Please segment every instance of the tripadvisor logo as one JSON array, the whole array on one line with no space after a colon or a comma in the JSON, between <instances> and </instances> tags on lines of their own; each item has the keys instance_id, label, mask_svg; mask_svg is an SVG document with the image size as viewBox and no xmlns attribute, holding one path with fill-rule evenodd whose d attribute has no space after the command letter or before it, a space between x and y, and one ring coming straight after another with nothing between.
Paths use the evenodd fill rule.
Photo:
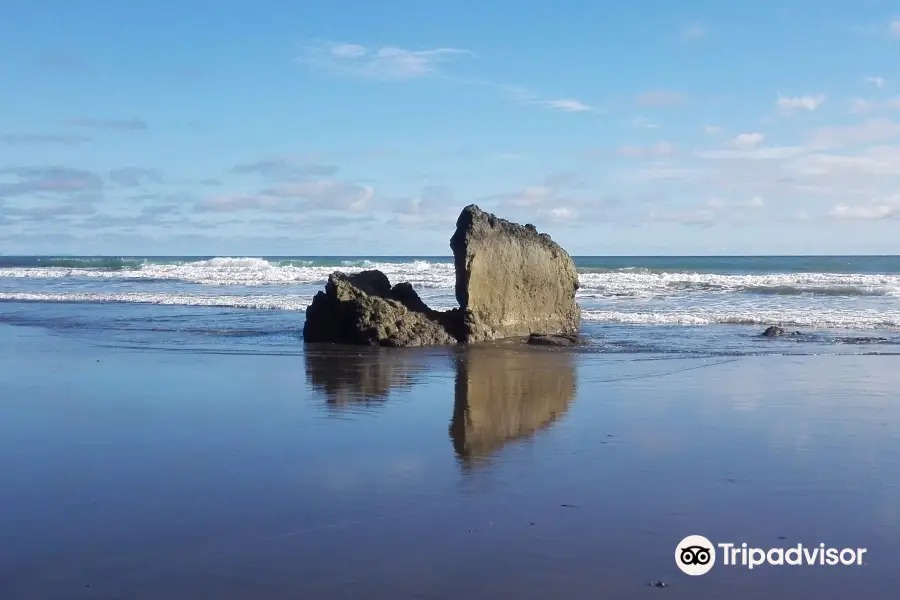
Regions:
<instances>
[{"instance_id":1,"label":"tripadvisor logo","mask_svg":"<svg viewBox=\"0 0 900 600\"><path fill-rule=\"evenodd\" d=\"M768 549L749 547L747 543L723 543L713 544L708 538L698 535L690 535L679 542L675 551L675 560L678 567L686 574L696 576L708 573L717 562L725 566L743 566L751 570L762 565L783 566L858 566L864 564L863 558L868 549L862 548L840 548L826 547L824 543L809 547L802 544L786 548L777 547Z\"/></svg>"}]
</instances>

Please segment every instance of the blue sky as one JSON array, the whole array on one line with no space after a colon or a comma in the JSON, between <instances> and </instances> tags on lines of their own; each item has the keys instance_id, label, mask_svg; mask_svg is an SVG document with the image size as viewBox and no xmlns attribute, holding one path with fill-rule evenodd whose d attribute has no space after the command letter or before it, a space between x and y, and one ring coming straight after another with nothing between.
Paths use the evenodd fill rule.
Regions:
<instances>
[{"instance_id":1,"label":"blue sky","mask_svg":"<svg viewBox=\"0 0 900 600\"><path fill-rule=\"evenodd\" d=\"M900 243L900 2L801 1L470 2L356 1L154 2L5 0L0 21L0 253L264 255L268 254L446 254L457 213L469 203L547 231L573 254L662 254L897 253Z\"/></svg>"}]
</instances>

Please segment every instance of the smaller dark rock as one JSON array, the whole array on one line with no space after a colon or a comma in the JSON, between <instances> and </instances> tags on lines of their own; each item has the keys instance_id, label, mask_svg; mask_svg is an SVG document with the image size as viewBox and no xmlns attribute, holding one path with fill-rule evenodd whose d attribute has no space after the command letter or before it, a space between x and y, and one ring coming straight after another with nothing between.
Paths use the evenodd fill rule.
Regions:
<instances>
[{"instance_id":1,"label":"smaller dark rock","mask_svg":"<svg viewBox=\"0 0 900 600\"><path fill-rule=\"evenodd\" d=\"M565 334L559 335L551 335L532 333L528 339L528 344L537 345L560 346L572 346L581 343L581 340L578 336Z\"/></svg>"},{"instance_id":2,"label":"smaller dark rock","mask_svg":"<svg viewBox=\"0 0 900 600\"><path fill-rule=\"evenodd\" d=\"M411 311L426 314L433 312L421 299L411 284L407 282L402 282L393 286L390 291L389 297L397 300Z\"/></svg>"},{"instance_id":3,"label":"smaller dark rock","mask_svg":"<svg viewBox=\"0 0 900 600\"><path fill-rule=\"evenodd\" d=\"M775 326L769 326L762 334L762 336L769 337L776 337L785 335L785 331L781 327Z\"/></svg>"},{"instance_id":4,"label":"smaller dark rock","mask_svg":"<svg viewBox=\"0 0 900 600\"><path fill-rule=\"evenodd\" d=\"M668 586L668 584L662 581L655 581L648 584L652 587L659 588L661 588L660 589L669 587Z\"/></svg>"}]
</instances>

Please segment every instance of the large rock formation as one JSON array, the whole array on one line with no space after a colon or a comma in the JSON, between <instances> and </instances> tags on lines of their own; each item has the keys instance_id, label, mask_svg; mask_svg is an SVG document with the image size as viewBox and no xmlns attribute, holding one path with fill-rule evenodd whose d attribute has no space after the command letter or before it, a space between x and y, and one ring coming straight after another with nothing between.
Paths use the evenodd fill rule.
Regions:
<instances>
[{"instance_id":1,"label":"large rock formation","mask_svg":"<svg viewBox=\"0 0 900 600\"><path fill-rule=\"evenodd\" d=\"M463 341L472 342L532 334L576 334L580 323L580 310L575 301L575 293L579 286L575 266L569 255L546 234L538 233L533 225L522 226L486 213L473 204L462 210L450 243L453 252L456 272L456 297L464 314Z\"/></svg>"},{"instance_id":2,"label":"large rock formation","mask_svg":"<svg viewBox=\"0 0 900 600\"><path fill-rule=\"evenodd\" d=\"M546 234L538 233L533 225L522 226L499 218L472 205L463 209L450 242L456 271L456 295L461 308L443 312L429 309L408 282L392 286L381 271L372 270L350 275L338 272L330 276L324 292L319 292L307 310L304 341L389 346L417 346L468 343L534 334L541 336L576 336L580 322L580 310L575 301L578 279L573 261L567 253Z\"/></svg>"}]
</instances>

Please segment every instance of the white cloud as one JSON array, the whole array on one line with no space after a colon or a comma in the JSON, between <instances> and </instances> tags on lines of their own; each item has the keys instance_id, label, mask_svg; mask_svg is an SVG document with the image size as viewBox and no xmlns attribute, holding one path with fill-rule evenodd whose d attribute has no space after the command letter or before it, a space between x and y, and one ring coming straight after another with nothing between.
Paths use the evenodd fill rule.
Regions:
<instances>
[{"instance_id":1,"label":"white cloud","mask_svg":"<svg viewBox=\"0 0 900 600\"><path fill-rule=\"evenodd\" d=\"M633 146L629 145L623 146L618 149L618 154L622 156L635 158L658 157L668 156L674 153L674 146L670 143L665 141L661 141L648 147L638 146Z\"/></svg>"},{"instance_id":2,"label":"white cloud","mask_svg":"<svg viewBox=\"0 0 900 600\"><path fill-rule=\"evenodd\" d=\"M808 95L793 97L788 97L779 95L777 102L777 107L781 110L787 112L798 110L815 111L825 100L825 95Z\"/></svg>"},{"instance_id":3,"label":"white cloud","mask_svg":"<svg viewBox=\"0 0 900 600\"><path fill-rule=\"evenodd\" d=\"M628 123L633 127L637 129L654 129L659 126L644 117L635 117Z\"/></svg>"},{"instance_id":4,"label":"white cloud","mask_svg":"<svg viewBox=\"0 0 900 600\"><path fill-rule=\"evenodd\" d=\"M852 114L859 114L871 111L873 108L873 103L864 99L860 98L853 98L851 101L850 111L848 111Z\"/></svg>"},{"instance_id":5,"label":"white cloud","mask_svg":"<svg viewBox=\"0 0 900 600\"><path fill-rule=\"evenodd\" d=\"M558 207L550 210L551 217L557 221L563 221L570 220L576 217L577 213L571 208L567 207Z\"/></svg>"},{"instance_id":6,"label":"white cloud","mask_svg":"<svg viewBox=\"0 0 900 600\"><path fill-rule=\"evenodd\" d=\"M366 47L356 44L332 44L330 47L330 51L332 55L338 58L356 58L364 56L367 52Z\"/></svg>"},{"instance_id":7,"label":"white cloud","mask_svg":"<svg viewBox=\"0 0 900 600\"><path fill-rule=\"evenodd\" d=\"M683 26L679 33L682 40L688 41L700 39L704 37L708 34L708 30L706 26L699 22L694 22Z\"/></svg>"},{"instance_id":8,"label":"white cloud","mask_svg":"<svg viewBox=\"0 0 900 600\"><path fill-rule=\"evenodd\" d=\"M642 106L653 107L664 107L682 104L687 101L687 96L679 92L667 90L654 90L637 95L635 99L636 103Z\"/></svg>"},{"instance_id":9,"label":"white cloud","mask_svg":"<svg viewBox=\"0 0 900 600\"><path fill-rule=\"evenodd\" d=\"M889 25L889 32L895 37L900 37L900 19L894 19Z\"/></svg>"},{"instance_id":10,"label":"white cloud","mask_svg":"<svg viewBox=\"0 0 900 600\"><path fill-rule=\"evenodd\" d=\"M759 146L763 141L765 136L760 133L753 132L751 133L743 133L738 135L731 141L731 145L736 148L743 149L750 149Z\"/></svg>"},{"instance_id":11,"label":"white cloud","mask_svg":"<svg viewBox=\"0 0 900 600\"><path fill-rule=\"evenodd\" d=\"M716 222L717 214L714 209L696 209L698 210L676 211L669 211L659 212L655 210L651 210L647 215L645 221L653 223L672 223L690 226L711 226Z\"/></svg>"},{"instance_id":12,"label":"white cloud","mask_svg":"<svg viewBox=\"0 0 900 600\"><path fill-rule=\"evenodd\" d=\"M868 76L864 78L865 82L873 85L879 88L883 87L885 85L886 81L884 78L875 76Z\"/></svg>"},{"instance_id":13,"label":"white cloud","mask_svg":"<svg viewBox=\"0 0 900 600\"><path fill-rule=\"evenodd\" d=\"M737 206L744 208L763 208L765 205L764 199L759 196L755 196L743 203L741 203Z\"/></svg>"},{"instance_id":14,"label":"white cloud","mask_svg":"<svg viewBox=\"0 0 900 600\"><path fill-rule=\"evenodd\" d=\"M196 212L235 212L247 210L254 210L272 212L299 212L341 210L357 212L367 208L375 193L371 187L331 180L319 180L276 185L256 193L218 196L211 197L198 203L195 207Z\"/></svg>"},{"instance_id":15,"label":"white cloud","mask_svg":"<svg viewBox=\"0 0 900 600\"><path fill-rule=\"evenodd\" d=\"M558 222L571 220L609 205L608 198L598 197L595 191L584 181L578 173L570 171L560 171L544 177L540 182L509 193L494 194L481 199L491 202L499 201L500 208L524 219L530 219L537 215Z\"/></svg>"},{"instance_id":16,"label":"white cloud","mask_svg":"<svg viewBox=\"0 0 900 600\"><path fill-rule=\"evenodd\" d=\"M845 182L852 178L860 180L870 179L874 176L900 177L900 148L888 146L870 148L861 154L854 155L817 153L812 153L799 157L791 163L791 167L797 174L810 177L827 179L842 178Z\"/></svg>"},{"instance_id":17,"label":"white cloud","mask_svg":"<svg viewBox=\"0 0 900 600\"><path fill-rule=\"evenodd\" d=\"M451 80L458 84L483 87L491 89L509 96L518 102L524 104L539 106L563 112L588 112L595 111L595 108L575 98L542 99L531 90L523 86L506 84L483 80L455 79Z\"/></svg>"},{"instance_id":18,"label":"white cloud","mask_svg":"<svg viewBox=\"0 0 900 600\"><path fill-rule=\"evenodd\" d=\"M268 195L286 198L300 198L314 204L317 208L332 209L346 209L357 211L365 209L374 195L374 189L368 186L361 186L333 180L319 180L306 182L290 183L273 187L263 192Z\"/></svg>"},{"instance_id":19,"label":"white cloud","mask_svg":"<svg viewBox=\"0 0 900 600\"><path fill-rule=\"evenodd\" d=\"M706 125L703 129L703 133L710 135L715 135L723 132L722 127L711 125Z\"/></svg>"},{"instance_id":20,"label":"white cloud","mask_svg":"<svg viewBox=\"0 0 900 600\"><path fill-rule=\"evenodd\" d=\"M900 96L884 100L867 100L860 98L852 98L850 112L853 114L860 114L879 111L900 110Z\"/></svg>"},{"instance_id":21,"label":"white cloud","mask_svg":"<svg viewBox=\"0 0 900 600\"><path fill-rule=\"evenodd\" d=\"M582 112L595 110L592 107L576 99L558 99L552 100L539 101L539 103L552 109L567 112Z\"/></svg>"},{"instance_id":22,"label":"white cloud","mask_svg":"<svg viewBox=\"0 0 900 600\"><path fill-rule=\"evenodd\" d=\"M290 212L292 207L281 198L272 197L259 194L240 194L234 195L216 196L205 200L197 204L195 208L198 212L214 212L227 213L248 210L258 210L270 212ZM298 211L300 207L295 207Z\"/></svg>"},{"instance_id":23,"label":"white cloud","mask_svg":"<svg viewBox=\"0 0 900 600\"><path fill-rule=\"evenodd\" d=\"M807 150L799 146L757 146L755 147L726 149L716 150L709 150L698 152L697 157L705 159L729 159L758 160L762 161L771 160L782 160L803 154Z\"/></svg>"},{"instance_id":24,"label":"white cloud","mask_svg":"<svg viewBox=\"0 0 900 600\"><path fill-rule=\"evenodd\" d=\"M554 191L551 186L543 185L537 186L529 186L517 193L509 195L505 200L510 206L526 207L541 204L553 196Z\"/></svg>"},{"instance_id":25,"label":"white cloud","mask_svg":"<svg viewBox=\"0 0 900 600\"><path fill-rule=\"evenodd\" d=\"M840 204L833 207L828 214L831 218L839 220L878 220L888 218L898 214L898 210L896 205L882 204L856 206L852 206L845 204Z\"/></svg>"},{"instance_id":26,"label":"white cloud","mask_svg":"<svg viewBox=\"0 0 900 600\"><path fill-rule=\"evenodd\" d=\"M438 74L443 65L463 57L474 57L471 51L453 48L441 48L421 50L410 50L392 46L369 48L356 44L325 42L306 48L298 60L308 66L325 69L345 75L385 81L398 81L421 78Z\"/></svg>"},{"instance_id":27,"label":"white cloud","mask_svg":"<svg viewBox=\"0 0 900 600\"><path fill-rule=\"evenodd\" d=\"M848 126L825 127L814 131L809 135L809 144L816 149L829 149L857 145L882 142L900 137L900 125L888 119L878 118L854 125Z\"/></svg>"}]
</instances>

